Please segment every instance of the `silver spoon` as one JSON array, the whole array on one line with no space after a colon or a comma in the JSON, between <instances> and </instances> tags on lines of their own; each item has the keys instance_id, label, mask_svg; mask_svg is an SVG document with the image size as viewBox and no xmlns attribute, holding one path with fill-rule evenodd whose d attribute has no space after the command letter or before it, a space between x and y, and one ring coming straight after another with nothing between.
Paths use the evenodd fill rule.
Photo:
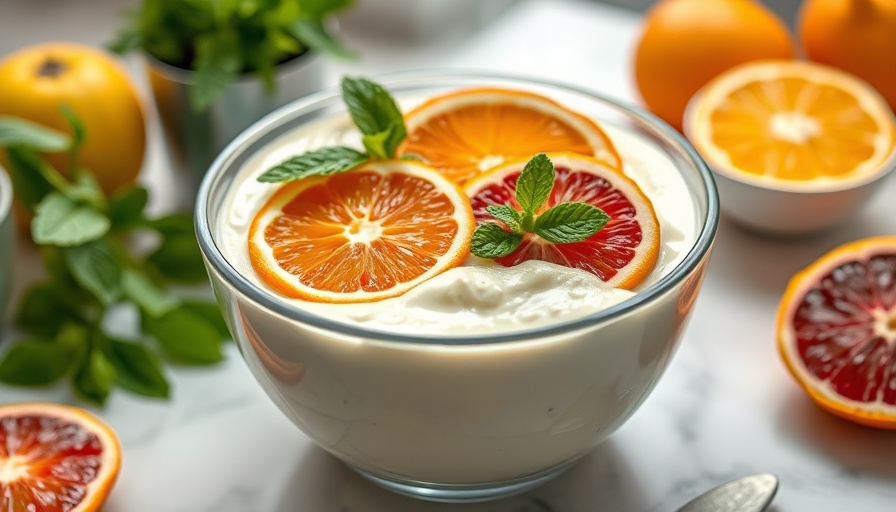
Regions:
<instances>
[{"instance_id":1,"label":"silver spoon","mask_svg":"<svg viewBox=\"0 0 896 512\"><path fill-rule=\"evenodd\" d=\"M776 493L778 486L778 479L772 474L755 474L732 481L717 487L699 496L680 508L675 512L762 512L769 506Z\"/></svg>"}]
</instances>

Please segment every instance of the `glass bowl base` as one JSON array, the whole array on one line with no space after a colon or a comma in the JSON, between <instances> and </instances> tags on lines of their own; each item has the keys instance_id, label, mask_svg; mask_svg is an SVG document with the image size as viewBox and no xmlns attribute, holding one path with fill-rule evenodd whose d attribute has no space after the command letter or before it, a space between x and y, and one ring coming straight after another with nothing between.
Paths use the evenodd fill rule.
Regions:
<instances>
[{"instance_id":1,"label":"glass bowl base","mask_svg":"<svg viewBox=\"0 0 896 512\"><path fill-rule=\"evenodd\" d=\"M349 467L370 481L379 486L402 495L428 501L450 503L469 503L495 500L531 490L557 477L572 465L572 461L545 471L510 481L484 484L440 484L424 482L398 480L377 475L349 465Z\"/></svg>"}]
</instances>

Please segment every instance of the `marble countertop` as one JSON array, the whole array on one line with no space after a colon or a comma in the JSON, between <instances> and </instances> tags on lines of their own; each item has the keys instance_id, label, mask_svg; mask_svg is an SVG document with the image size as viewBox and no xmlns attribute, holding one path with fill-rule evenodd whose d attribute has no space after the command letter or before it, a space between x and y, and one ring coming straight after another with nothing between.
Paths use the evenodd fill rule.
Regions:
<instances>
[{"instance_id":1,"label":"marble countertop","mask_svg":"<svg viewBox=\"0 0 896 512\"><path fill-rule=\"evenodd\" d=\"M704 286L676 356L651 397L620 430L562 477L530 493L491 503L462 506L418 502L375 487L311 444L275 407L249 373L234 346L229 347L225 363L209 368L172 368L173 396L169 401L146 400L117 390L103 409L90 408L114 427L123 443L123 470L104 510L108 512L421 512L444 511L493 512L579 512L601 510L620 512L670 512L701 492L724 481L755 472L772 472L782 483L772 512L892 511L896 505L896 433L868 429L833 417L814 406L792 380L777 355L773 335L774 312L789 276L829 249L850 239L896 232L896 181L890 180L860 214L844 227L806 239L764 238L745 231L723 219ZM629 63L640 20L635 13L591 2L571 0L530 0L519 2L479 31L460 31L421 41L379 40L368 34L347 34L350 43L362 51L361 61L327 64L331 84L343 73L364 74L412 68L457 67L527 73L579 85L635 102ZM58 37L96 42L116 27L105 25L99 33L87 29L110 15L90 16L99 0L66 18L65 29L41 34L14 28L2 48ZM76 403L66 387L32 390L0 386L0 402L44 400ZM157 129L143 179L153 190L174 186L166 171ZM16 289L20 290L38 270L28 265L27 247L19 249ZM37 3L13 0L14 15L33 16ZM81 19L81 31L71 28Z\"/></svg>"}]
</instances>

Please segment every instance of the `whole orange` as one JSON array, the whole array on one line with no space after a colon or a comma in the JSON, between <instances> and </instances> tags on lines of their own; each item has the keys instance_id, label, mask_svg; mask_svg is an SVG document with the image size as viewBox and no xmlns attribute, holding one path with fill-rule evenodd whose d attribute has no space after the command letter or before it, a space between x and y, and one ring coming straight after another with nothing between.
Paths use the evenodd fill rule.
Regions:
<instances>
[{"instance_id":1,"label":"whole orange","mask_svg":"<svg viewBox=\"0 0 896 512\"><path fill-rule=\"evenodd\" d=\"M110 53L85 45L67 42L57 42L27 47L7 55L0 63L0 115L17 116L70 134L72 130L59 108L64 104L71 107L84 124L87 138L79 154L80 165L92 171L105 191L111 193L127 184L133 183L141 168L145 151L146 135L143 105L124 67ZM48 161L63 173L68 173L68 160L64 154L47 155Z\"/></svg>"},{"instance_id":2,"label":"whole orange","mask_svg":"<svg viewBox=\"0 0 896 512\"><path fill-rule=\"evenodd\" d=\"M648 11L634 54L634 78L641 97L647 108L677 129L681 130L682 116L689 100L699 88L720 73L734 66L748 61L770 58L794 58L795 46L786 25L774 14L756 0L661 0Z\"/></svg>"},{"instance_id":3,"label":"whole orange","mask_svg":"<svg viewBox=\"0 0 896 512\"><path fill-rule=\"evenodd\" d=\"M896 0L806 0L801 7L798 23L798 30L805 53L809 59L843 69L865 79L882 94L892 108L896 111Z\"/></svg>"}]
</instances>

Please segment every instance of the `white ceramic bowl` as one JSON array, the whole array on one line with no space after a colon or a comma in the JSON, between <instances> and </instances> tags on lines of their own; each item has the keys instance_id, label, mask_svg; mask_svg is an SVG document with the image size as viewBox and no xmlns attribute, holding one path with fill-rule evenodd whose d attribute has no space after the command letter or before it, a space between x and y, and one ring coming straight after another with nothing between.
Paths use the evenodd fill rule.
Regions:
<instances>
[{"instance_id":1,"label":"white ceramic bowl","mask_svg":"<svg viewBox=\"0 0 896 512\"><path fill-rule=\"evenodd\" d=\"M718 222L717 196L708 168L681 136L650 114L586 90L539 81L503 76L417 73L378 78L398 98L423 97L459 87L500 86L540 91L600 121L628 128L667 156L675 173L679 173L694 205L694 242L682 248L682 262L633 297L609 309L546 327L495 335L400 333L378 331L312 314L262 288L237 271L221 250L223 204L241 168L278 138L321 117L345 112L339 91L327 91L293 103L264 118L230 144L212 166L199 191L196 206L197 235L218 301L250 370L277 406L312 440L374 482L396 491L433 500L466 501L487 499L525 490L558 474L621 426L654 389L675 350L701 282Z\"/></svg>"},{"instance_id":2,"label":"white ceramic bowl","mask_svg":"<svg viewBox=\"0 0 896 512\"><path fill-rule=\"evenodd\" d=\"M3 323L6 308L10 293L14 253L14 222L12 210L13 200L13 193L11 181L4 168L0 165L0 324Z\"/></svg>"}]
</instances>

